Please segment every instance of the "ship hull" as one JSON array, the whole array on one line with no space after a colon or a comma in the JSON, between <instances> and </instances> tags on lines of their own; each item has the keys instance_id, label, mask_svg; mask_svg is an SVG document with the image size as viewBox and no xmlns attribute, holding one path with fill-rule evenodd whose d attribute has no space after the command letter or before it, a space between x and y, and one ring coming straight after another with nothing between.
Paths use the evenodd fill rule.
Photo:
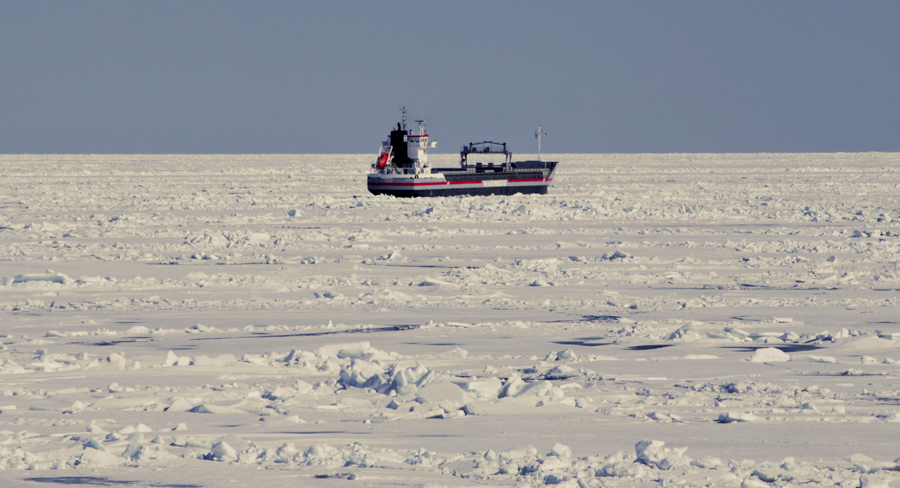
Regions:
<instances>
[{"instance_id":1,"label":"ship hull","mask_svg":"<svg viewBox=\"0 0 900 488\"><path fill-rule=\"evenodd\" d=\"M383 185L369 185L369 191L376 195L390 195L401 198L422 197L465 196L511 195L518 194L548 194L549 179L546 184L539 184L493 187L460 187L453 185L449 185L438 187L387 187Z\"/></svg>"},{"instance_id":2,"label":"ship hull","mask_svg":"<svg viewBox=\"0 0 900 488\"><path fill-rule=\"evenodd\" d=\"M444 170L439 170L431 174L418 177L399 175L369 174L367 189L374 195L390 195L403 198L418 197L509 195L520 194L547 194L555 172L556 163L549 163L547 168L508 172L502 171L471 172Z\"/></svg>"}]
</instances>

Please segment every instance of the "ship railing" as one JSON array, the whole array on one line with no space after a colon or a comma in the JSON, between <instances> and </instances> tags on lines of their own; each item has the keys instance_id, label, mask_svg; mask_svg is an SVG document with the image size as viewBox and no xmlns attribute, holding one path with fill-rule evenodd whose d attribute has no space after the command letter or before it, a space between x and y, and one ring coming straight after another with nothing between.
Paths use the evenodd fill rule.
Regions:
<instances>
[{"instance_id":1,"label":"ship railing","mask_svg":"<svg viewBox=\"0 0 900 488\"><path fill-rule=\"evenodd\" d=\"M469 143L468 146L463 146L460 155L461 158L460 165L465 168L468 164L468 154L502 154L506 157L503 165L506 166L511 162L512 154L507 148L506 143L499 143L491 141L484 141L477 143Z\"/></svg>"}]
</instances>

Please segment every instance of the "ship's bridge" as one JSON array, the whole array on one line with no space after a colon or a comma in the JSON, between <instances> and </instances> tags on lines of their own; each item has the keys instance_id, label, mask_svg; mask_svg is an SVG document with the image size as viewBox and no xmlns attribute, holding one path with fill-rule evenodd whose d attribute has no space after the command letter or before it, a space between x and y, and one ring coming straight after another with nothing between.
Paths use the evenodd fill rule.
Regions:
<instances>
[{"instance_id":1,"label":"ship's bridge","mask_svg":"<svg viewBox=\"0 0 900 488\"><path fill-rule=\"evenodd\" d=\"M428 149L436 147L436 142L431 142L425 128L425 120L415 120L418 124L418 134L407 134L407 151L408 157L416 162L417 168L424 168L427 164L427 153Z\"/></svg>"}]
</instances>

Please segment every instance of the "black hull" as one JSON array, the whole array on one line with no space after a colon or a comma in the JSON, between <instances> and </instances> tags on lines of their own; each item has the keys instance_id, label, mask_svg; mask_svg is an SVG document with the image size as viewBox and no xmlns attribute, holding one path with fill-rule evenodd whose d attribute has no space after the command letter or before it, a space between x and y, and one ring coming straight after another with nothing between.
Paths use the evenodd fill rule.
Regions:
<instances>
[{"instance_id":1,"label":"black hull","mask_svg":"<svg viewBox=\"0 0 900 488\"><path fill-rule=\"evenodd\" d=\"M450 188L436 189L404 190L400 189L394 190L389 190L369 189L371 193L377 195L391 195L400 198L423 197L462 196L478 196L501 195L528 194L548 194L548 185L535 185L532 186L496 187L474 188Z\"/></svg>"}]
</instances>

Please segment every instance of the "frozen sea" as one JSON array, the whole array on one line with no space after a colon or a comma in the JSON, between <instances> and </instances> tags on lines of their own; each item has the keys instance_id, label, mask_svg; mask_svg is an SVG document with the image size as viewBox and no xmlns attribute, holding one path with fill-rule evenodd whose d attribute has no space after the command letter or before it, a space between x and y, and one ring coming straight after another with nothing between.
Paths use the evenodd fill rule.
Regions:
<instances>
[{"instance_id":1,"label":"frozen sea","mask_svg":"<svg viewBox=\"0 0 900 488\"><path fill-rule=\"evenodd\" d=\"M900 487L900 153L790 154L544 155L561 163L548 195L399 199L368 194L364 184L372 155L0 155L0 486L257 487L310 486L725 486ZM431 155L438 165L454 165L455 155Z\"/></svg>"}]
</instances>

